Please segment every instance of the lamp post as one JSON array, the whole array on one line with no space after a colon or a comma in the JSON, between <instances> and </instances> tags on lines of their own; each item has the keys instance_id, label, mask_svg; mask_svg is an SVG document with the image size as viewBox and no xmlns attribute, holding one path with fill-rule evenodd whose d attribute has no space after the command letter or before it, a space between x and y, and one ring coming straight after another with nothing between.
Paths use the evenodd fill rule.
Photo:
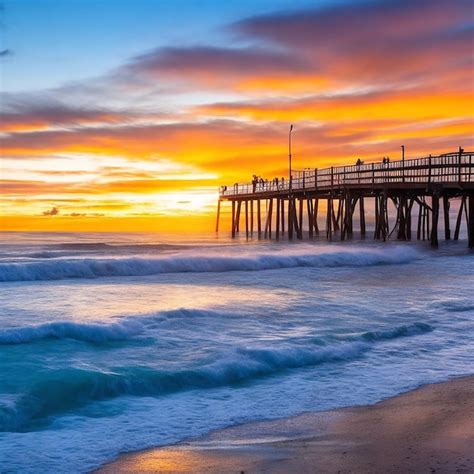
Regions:
<instances>
[{"instance_id":1,"label":"lamp post","mask_svg":"<svg viewBox=\"0 0 474 474\"><path fill-rule=\"evenodd\" d=\"M292 161L291 142L291 137L293 128L293 124L290 125L289 134L288 150L289 164L289 192L291 195L292 189Z\"/></svg>"}]
</instances>

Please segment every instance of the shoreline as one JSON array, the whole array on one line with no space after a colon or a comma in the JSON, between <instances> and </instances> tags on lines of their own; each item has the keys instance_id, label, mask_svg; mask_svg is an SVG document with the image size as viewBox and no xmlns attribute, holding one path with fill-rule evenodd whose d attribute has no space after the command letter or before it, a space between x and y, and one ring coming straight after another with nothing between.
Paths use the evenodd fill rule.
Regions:
<instances>
[{"instance_id":1,"label":"shoreline","mask_svg":"<svg viewBox=\"0 0 474 474\"><path fill-rule=\"evenodd\" d=\"M424 386L371 405L342 408L323 412L314 412L272 421L257 421L213 431L204 436L169 446L122 454L115 460L94 471L99 474L122 473L202 473L285 473L289 472L345 473L474 473L474 374Z\"/></svg>"}]
</instances>

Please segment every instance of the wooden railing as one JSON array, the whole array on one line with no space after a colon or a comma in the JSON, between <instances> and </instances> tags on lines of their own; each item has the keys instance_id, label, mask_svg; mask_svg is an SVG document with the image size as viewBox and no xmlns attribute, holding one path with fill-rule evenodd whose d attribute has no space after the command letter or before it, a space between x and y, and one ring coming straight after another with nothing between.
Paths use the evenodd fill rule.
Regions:
<instances>
[{"instance_id":1,"label":"wooden railing","mask_svg":"<svg viewBox=\"0 0 474 474\"><path fill-rule=\"evenodd\" d=\"M292 174L291 191L304 191L327 190L349 186L374 186L399 184L413 184L426 185L435 184L474 183L474 152L467 152L461 151L440 155L414 159L372 163L355 165L296 171ZM260 193L290 193L290 180L279 179L281 180L267 180L254 183L237 184L230 186L222 186L219 191L221 197L239 196Z\"/></svg>"}]
</instances>

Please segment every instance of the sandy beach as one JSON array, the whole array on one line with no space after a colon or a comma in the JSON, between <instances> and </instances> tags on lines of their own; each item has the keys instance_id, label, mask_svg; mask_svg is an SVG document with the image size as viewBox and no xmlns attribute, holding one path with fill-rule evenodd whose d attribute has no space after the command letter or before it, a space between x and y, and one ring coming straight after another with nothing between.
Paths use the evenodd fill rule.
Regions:
<instances>
[{"instance_id":1,"label":"sandy beach","mask_svg":"<svg viewBox=\"0 0 474 474\"><path fill-rule=\"evenodd\" d=\"M98 470L99 474L139 472L186 473L346 473L474 473L474 375L442 383L429 385L370 406L354 407L319 413L312 413L276 421L252 423L212 432L208 436L170 447L153 449L126 455Z\"/></svg>"}]
</instances>

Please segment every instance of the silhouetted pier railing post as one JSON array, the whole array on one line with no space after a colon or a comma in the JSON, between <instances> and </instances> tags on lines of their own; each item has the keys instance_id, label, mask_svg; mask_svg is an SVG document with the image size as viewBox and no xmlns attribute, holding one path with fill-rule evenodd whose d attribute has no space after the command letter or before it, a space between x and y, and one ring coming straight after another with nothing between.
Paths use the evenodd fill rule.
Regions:
<instances>
[{"instance_id":1,"label":"silhouetted pier railing post","mask_svg":"<svg viewBox=\"0 0 474 474\"><path fill-rule=\"evenodd\" d=\"M287 220L287 234L289 239L296 237L302 240L304 221L310 236L319 234L318 212L320 200L326 200L326 237L331 240L338 232L340 240L350 239L353 234L354 211L359 208L359 226L362 237L366 234L365 200L374 199L375 217L374 239L386 240L393 235L400 240L410 240L412 236L412 210L418 208L417 239L430 241L432 246L437 247L440 209L443 213L444 239L451 240L451 233L449 212L451 199L460 199L460 204L455 225L453 239L458 240L463 221L466 225L469 247L474 248L474 152L467 152L460 148L457 152L420 158L357 164L320 169L316 168L299 171L293 170L290 180L268 180L220 187L216 226L218 232L222 201L230 201L232 205L231 233L234 238L240 232L241 211L243 206L245 214L245 230L247 238L253 235L254 225L254 202L257 209L257 232L260 239L262 235L262 215L261 202L265 201L264 236L270 238L274 235L277 239L285 233L285 213ZM393 222L389 222L389 205L393 207L395 218Z\"/></svg>"}]
</instances>

